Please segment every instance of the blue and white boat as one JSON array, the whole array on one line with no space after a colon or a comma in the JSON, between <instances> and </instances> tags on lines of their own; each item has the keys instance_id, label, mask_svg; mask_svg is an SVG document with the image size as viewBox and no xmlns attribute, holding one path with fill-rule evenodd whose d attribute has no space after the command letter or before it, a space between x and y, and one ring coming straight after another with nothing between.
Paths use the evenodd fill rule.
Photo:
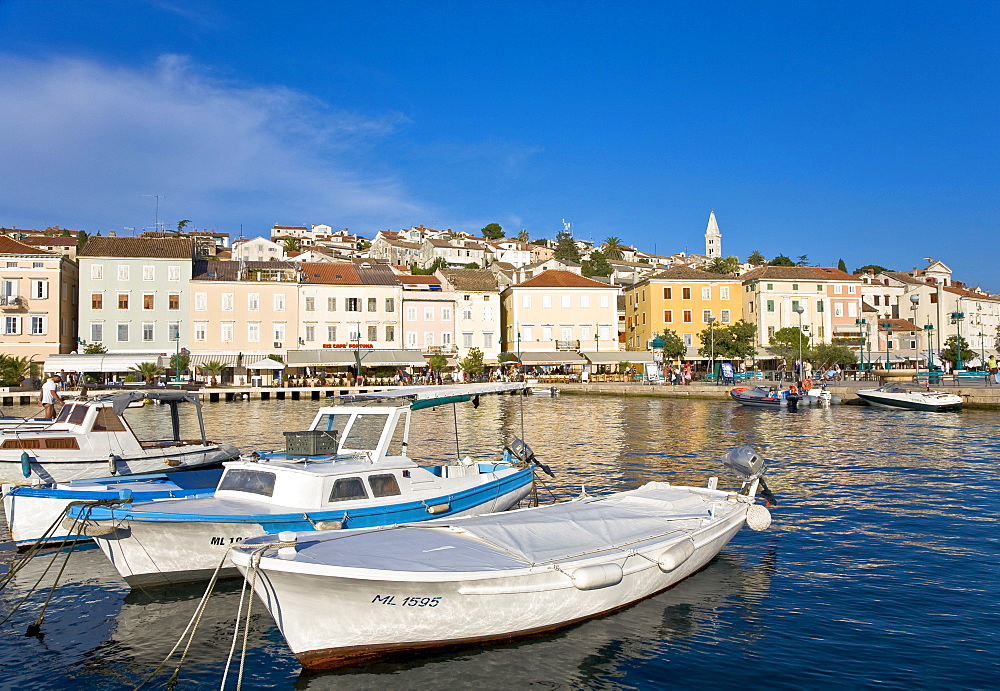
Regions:
<instances>
[{"instance_id":1,"label":"blue and white boat","mask_svg":"<svg viewBox=\"0 0 1000 691\"><path fill-rule=\"evenodd\" d=\"M190 470L168 473L87 479L47 485L4 485L3 507L12 540L20 549L40 543L59 543L90 538L61 523L68 506L74 502L109 504L125 500L146 501L181 498L213 494L224 469L220 466L208 469Z\"/></svg>"},{"instance_id":2,"label":"blue and white boat","mask_svg":"<svg viewBox=\"0 0 1000 691\"><path fill-rule=\"evenodd\" d=\"M478 396L490 393L523 392L523 383L410 388L348 397L340 404L321 408L306 433L287 433L285 453L255 453L227 464L214 495L167 501L125 503L114 507L77 506L70 509L66 522L80 522L130 585L147 587L207 579L222 565L221 576L238 575L229 558L229 547L246 539L280 532L367 528L453 516L465 516L507 510L530 492L534 479L530 449L516 439L498 462L476 462L466 458L447 465L424 467L415 463L408 449L411 411L470 400L478 405Z\"/></svg>"}]
</instances>

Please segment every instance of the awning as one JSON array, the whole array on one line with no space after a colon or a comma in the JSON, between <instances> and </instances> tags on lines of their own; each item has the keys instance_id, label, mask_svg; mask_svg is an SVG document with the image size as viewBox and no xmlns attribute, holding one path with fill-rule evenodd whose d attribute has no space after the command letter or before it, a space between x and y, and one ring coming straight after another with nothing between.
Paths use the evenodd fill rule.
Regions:
<instances>
[{"instance_id":1,"label":"awning","mask_svg":"<svg viewBox=\"0 0 1000 691\"><path fill-rule=\"evenodd\" d=\"M586 360L580 353L569 351L560 351L556 352L524 352L520 353L521 361L521 365L540 365L544 366L569 364L570 365L582 365L587 364Z\"/></svg>"},{"instance_id":2,"label":"awning","mask_svg":"<svg viewBox=\"0 0 1000 691\"><path fill-rule=\"evenodd\" d=\"M43 372L57 372L61 371L83 373L126 373L143 361L157 363L160 353L103 354L79 354L51 355L47 357L43 368Z\"/></svg>"},{"instance_id":3,"label":"awning","mask_svg":"<svg viewBox=\"0 0 1000 691\"><path fill-rule=\"evenodd\" d=\"M246 365L247 369L264 370L283 370L286 366L286 364L269 358L265 358Z\"/></svg>"},{"instance_id":4,"label":"awning","mask_svg":"<svg viewBox=\"0 0 1000 691\"><path fill-rule=\"evenodd\" d=\"M344 367L356 365L356 355L353 349L322 349L318 350L302 350L288 351L286 360L289 367L322 366ZM412 350L361 350L360 354L362 367L393 366L426 366L427 362L420 351Z\"/></svg>"},{"instance_id":5,"label":"awning","mask_svg":"<svg viewBox=\"0 0 1000 691\"><path fill-rule=\"evenodd\" d=\"M227 367L236 367L239 363L239 355L233 354L216 355L206 354L193 354L189 356L189 365L193 367L198 367L213 362L217 362Z\"/></svg>"},{"instance_id":6,"label":"awning","mask_svg":"<svg viewBox=\"0 0 1000 691\"><path fill-rule=\"evenodd\" d=\"M626 362L635 364L655 362L654 353L647 351L601 351L599 352L585 352L581 353L591 364L598 365L603 365L616 364L620 362Z\"/></svg>"}]
</instances>

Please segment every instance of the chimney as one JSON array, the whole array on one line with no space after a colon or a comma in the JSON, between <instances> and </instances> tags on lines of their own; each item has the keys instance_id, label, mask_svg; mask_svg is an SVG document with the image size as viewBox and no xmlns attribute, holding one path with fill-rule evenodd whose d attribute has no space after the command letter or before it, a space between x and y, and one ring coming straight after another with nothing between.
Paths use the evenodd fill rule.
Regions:
<instances>
[{"instance_id":1,"label":"chimney","mask_svg":"<svg viewBox=\"0 0 1000 691\"><path fill-rule=\"evenodd\" d=\"M117 236L117 232L113 230L109 231L108 232L108 236L111 237L115 237Z\"/></svg>"}]
</instances>

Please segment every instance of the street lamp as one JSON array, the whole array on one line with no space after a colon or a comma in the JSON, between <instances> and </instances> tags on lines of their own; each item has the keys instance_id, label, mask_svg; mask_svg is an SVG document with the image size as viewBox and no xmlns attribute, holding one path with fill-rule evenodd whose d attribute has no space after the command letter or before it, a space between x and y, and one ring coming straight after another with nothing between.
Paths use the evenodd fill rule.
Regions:
<instances>
[{"instance_id":1,"label":"street lamp","mask_svg":"<svg viewBox=\"0 0 1000 691\"><path fill-rule=\"evenodd\" d=\"M951 321L957 326L956 357L956 371L959 371L963 369L962 351L961 322L965 317L964 312L953 312L951 315Z\"/></svg>"},{"instance_id":2,"label":"street lamp","mask_svg":"<svg viewBox=\"0 0 1000 691\"><path fill-rule=\"evenodd\" d=\"M860 369L865 371L865 359L864 355L865 339L867 328L867 320L863 318L855 319L855 322L859 329L860 347L860 354L861 358Z\"/></svg>"},{"instance_id":3,"label":"street lamp","mask_svg":"<svg viewBox=\"0 0 1000 691\"><path fill-rule=\"evenodd\" d=\"M890 346L892 334L892 322L887 321L881 323L882 328L886 329L887 334L886 341L886 346L887 350L886 353L887 357L886 362L886 370L891 369L890 352Z\"/></svg>"},{"instance_id":4,"label":"street lamp","mask_svg":"<svg viewBox=\"0 0 1000 691\"><path fill-rule=\"evenodd\" d=\"M932 346L933 340L934 324L928 323L923 328L927 334L928 356L928 363L929 373L934 367L933 354L933 350Z\"/></svg>"},{"instance_id":5,"label":"street lamp","mask_svg":"<svg viewBox=\"0 0 1000 691\"><path fill-rule=\"evenodd\" d=\"M715 315L709 314L706 318L709 324L710 334L711 371L713 375L715 375L714 362L714 328ZM716 384L719 384L718 378L716 378Z\"/></svg>"},{"instance_id":6,"label":"street lamp","mask_svg":"<svg viewBox=\"0 0 1000 691\"><path fill-rule=\"evenodd\" d=\"M978 335L980 339L981 349L981 365L984 370L986 370L985 348L984 341L985 334L981 330Z\"/></svg>"},{"instance_id":7,"label":"street lamp","mask_svg":"<svg viewBox=\"0 0 1000 691\"><path fill-rule=\"evenodd\" d=\"M801 379L804 367L802 344L803 324L803 316L805 309L800 303L793 310L798 313L799 317L799 372L799 378Z\"/></svg>"},{"instance_id":8,"label":"street lamp","mask_svg":"<svg viewBox=\"0 0 1000 691\"><path fill-rule=\"evenodd\" d=\"M912 323L916 326L917 311L919 304L919 294L912 294L909 298L911 302L911 309L913 313ZM915 331L917 347L915 351L914 359L916 374L919 375L919 331Z\"/></svg>"},{"instance_id":9,"label":"street lamp","mask_svg":"<svg viewBox=\"0 0 1000 691\"><path fill-rule=\"evenodd\" d=\"M175 358L174 362L175 374L175 383L180 382L180 350L179 346L180 338L179 324L178 323L175 339Z\"/></svg>"}]
</instances>

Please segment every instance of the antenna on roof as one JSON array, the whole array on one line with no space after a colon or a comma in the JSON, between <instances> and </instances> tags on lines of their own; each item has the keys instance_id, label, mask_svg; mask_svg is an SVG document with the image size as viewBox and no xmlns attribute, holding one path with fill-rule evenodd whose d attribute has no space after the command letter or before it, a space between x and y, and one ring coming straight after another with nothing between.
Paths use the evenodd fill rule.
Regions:
<instances>
[{"instance_id":1,"label":"antenna on roof","mask_svg":"<svg viewBox=\"0 0 1000 691\"><path fill-rule=\"evenodd\" d=\"M166 199L166 195L154 194L145 194L141 196L148 197L154 197L156 201L155 202L155 223L154 227L157 232L162 231L158 217L158 207L160 198Z\"/></svg>"}]
</instances>

